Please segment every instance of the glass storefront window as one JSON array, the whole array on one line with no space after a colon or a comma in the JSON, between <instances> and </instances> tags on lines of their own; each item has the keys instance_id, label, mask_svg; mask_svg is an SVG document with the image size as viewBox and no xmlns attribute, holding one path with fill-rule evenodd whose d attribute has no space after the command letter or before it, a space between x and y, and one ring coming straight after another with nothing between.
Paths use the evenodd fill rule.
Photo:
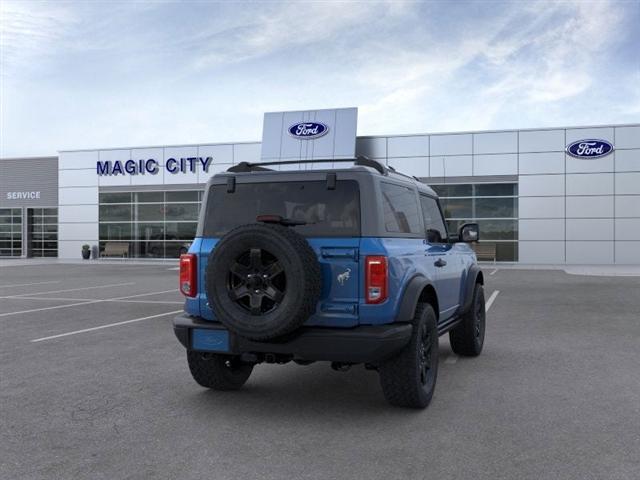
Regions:
<instances>
[{"instance_id":1,"label":"glass storefront window","mask_svg":"<svg viewBox=\"0 0 640 480\"><path fill-rule=\"evenodd\" d=\"M517 184L474 184L474 196L481 197L504 196L517 196L518 194Z\"/></svg>"},{"instance_id":2,"label":"glass storefront window","mask_svg":"<svg viewBox=\"0 0 640 480\"><path fill-rule=\"evenodd\" d=\"M183 191L166 191L101 193L99 211L99 248L102 253L108 243L129 243L129 256L155 258L176 257L187 251L196 234L202 191L196 190L187 190Z\"/></svg>"},{"instance_id":3,"label":"glass storefront window","mask_svg":"<svg viewBox=\"0 0 640 480\"><path fill-rule=\"evenodd\" d=\"M164 223L137 223L137 232L136 239L144 241L157 240L164 240Z\"/></svg>"},{"instance_id":4,"label":"glass storefront window","mask_svg":"<svg viewBox=\"0 0 640 480\"><path fill-rule=\"evenodd\" d=\"M164 219L165 208L163 204L153 204L149 205L142 204L135 206L135 221L163 221Z\"/></svg>"},{"instance_id":5,"label":"glass storefront window","mask_svg":"<svg viewBox=\"0 0 640 480\"><path fill-rule=\"evenodd\" d=\"M189 220L193 220L197 221L200 207L198 204L166 204L166 220L180 220L184 221Z\"/></svg>"},{"instance_id":6,"label":"glass storefront window","mask_svg":"<svg viewBox=\"0 0 640 480\"><path fill-rule=\"evenodd\" d=\"M27 243L29 251L28 255L32 257L57 257L58 253L58 208L31 208L27 210L28 219L27 224L28 241Z\"/></svg>"},{"instance_id":7,"label":"glass storefront window","mask_svg":"<svg viewBox=\"0 0 640 480\"><path fill-rule=\"evenodd\" d=\"M517 218L517 198L511 197L507 197L505 198L475 198L475 218Z\"/></svg>"},{"instance_id":8,"label":"glass storefront window","mask_svg":"<svg viewBox=\"0 0 640 480\"><path fill-rule=\"evenodd\" d=\"M0 210L0 257L18 257L22 255L22 209L14 209L4 208Z\"/></svg>"},{"instance_id":9,"label":"glass storefront window","mask_svg":"<svg viewBox=\"0 0 640 480\"><path fill-rule=\"evenodd\" d=\"M496 245L496 261L517 261L518 257L518 197L518 185L514 183L491 183L479 184L463 184L433 185L432 188L439 194L450 233L456 233L462 224L474 222L480 225L480 243Z\"/></svg>"},{"instance_id":10,"label":"glass storefront window","mask_svg":"<svg viewBox=\"0 0 640 480\"><path fill-rule=\"evenodd\" d=\"M472 199L443 199L441 202L445 218L464 218L473 216L473 208Z\"/></svg>"},{"instance_id":11,"label":"glass storefront window","mask_svg":"<svg viewBox=\"0 0 640 480\"><path fill-rule=\"evenodd\" d=\"M101 204L106 203L132 203L132 193L127 192L125 193L99 193L99 201Z\"/></svg>"},{"instance_id":12,"label":"glass storefront window","mask_svg":"<svg viewBox=\"0 0 640 480\"><path fill-rule=\"evenodd\" d=\"M99 227L99 235L100 239L109 240L128 240L132 239L132 223L101 223Z\"/></svg>"},{"instance_id":13,"label":"glass storefront window","mask_svg":"<svg viewBox=\"0 0 640 480\"><path fill-rule=\"evenodd\" d=\"M200 192L196 191L176 191L174 192L166 192L166 202L196 202L200 201Z\"/></svg>"},{"instance_id":14,"label":"glass storefront window","mask_svg":"<svg viewBox=\"0 0 640 480\"><path fill-rule=\"evenodd\" d=\"M99 219L102 223L102 221L132 221L132 209L131 205L120 205L116 204L114 205L99 205Z\"/></svg>"},{"instance_id":15,"label":"glass storefront window","mask_svg":"<svg viewBox=\"0 0 640 480\"><path fill-rule=\"evenodd\" d=\"M134 194L135 199L134 202L143 203L164 203L164 192L138 192Z\"/></svg>"},{"instance_id":16,"label":"glass storefront window","mask_svg":"<svg viewBox=\"0 0 640 480\"><path fill-rule=\"evenodd\" d=\"M166 223L166 240L192 240L195 236L197 228L197 222L187 222L181 223L173 222L171 223Z\"/></svg>"},{"instance_id":17,"label":"glass storefront window","mask_svg":"<svg viewBox=\"0 0 640 480\"><path fill-rule=\"evenodd\" d=\"M473 195L472 186L471 184L454 184L450 185L430 185L438 195L440 197L470 197Z\"/></svg>"}]
</instances>

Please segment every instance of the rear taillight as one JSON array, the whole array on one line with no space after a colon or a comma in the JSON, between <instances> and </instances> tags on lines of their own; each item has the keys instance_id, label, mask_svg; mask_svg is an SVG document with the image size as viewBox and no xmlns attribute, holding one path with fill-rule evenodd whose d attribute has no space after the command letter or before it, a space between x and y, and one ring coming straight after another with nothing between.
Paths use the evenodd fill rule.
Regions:
<instances>
[{"instance_id":1,"label":"rear taillight","mask_svg":"<svg viewBox=\"0 0 640 480\"><path fill-rule=\"evenodd\" d=\"M384 302L387 298L388 294L388 266L387 257L383 256L367 256L365 262L365 293L366 303L371 304L376 304Z\"/></svg>"},{"instance_id":2,"label":"rear taillight","mask_svg":"<svg viewBox=\"0 0 640 480\"><path fill-rule=\"evenodd\" d=\"M197 293L197 258L195 254L184 254L180 256L180 292L184 295L190 297L195 297Z\"/></svg>"}]
</instances>

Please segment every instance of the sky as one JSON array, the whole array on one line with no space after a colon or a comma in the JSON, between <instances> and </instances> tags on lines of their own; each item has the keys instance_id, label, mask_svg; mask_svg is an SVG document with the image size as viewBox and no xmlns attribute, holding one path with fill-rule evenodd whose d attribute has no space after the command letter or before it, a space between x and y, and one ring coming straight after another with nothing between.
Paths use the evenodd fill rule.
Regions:
<instances>
[{"instance_id":1,"label":"sky","mask_svg":"<svg viewBox=\"0 0 640 480\"><path fill-rule=\"evenodd\" d=\"M263 112L358 106L358 135L399 134L640 122L640 0L556 2L543 1L331 2L86 1L76 2L59 1L41 2L0 0L0 157L55 155L58 150L107 147L161 145L261 140Z\"/></svg>"}]
</instances>

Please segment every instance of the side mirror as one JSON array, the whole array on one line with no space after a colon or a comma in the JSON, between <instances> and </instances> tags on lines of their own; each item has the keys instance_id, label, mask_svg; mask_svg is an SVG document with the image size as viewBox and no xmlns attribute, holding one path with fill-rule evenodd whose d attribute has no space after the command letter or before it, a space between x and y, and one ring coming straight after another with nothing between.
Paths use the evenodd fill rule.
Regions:
<instances>
[{"instance_id":1,"label":"side mirror","mask_svg":"<svg viewBox=\"0 0 640 480\"><path fill-rule=\"evenodd\" d=\"M468 223L462 225L459 230L459 241L467 243L476 242L480 239L479 225L476 223Z\"/></svg>"}]
</instances>

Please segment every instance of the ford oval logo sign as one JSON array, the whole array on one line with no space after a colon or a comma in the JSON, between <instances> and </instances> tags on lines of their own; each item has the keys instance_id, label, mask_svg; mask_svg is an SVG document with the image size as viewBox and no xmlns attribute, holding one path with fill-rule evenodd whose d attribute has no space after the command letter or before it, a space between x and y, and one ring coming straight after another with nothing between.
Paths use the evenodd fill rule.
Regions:
<instances>
[{"instance_id":1,"label":"ford oval logo sign","mask_svg":"<svg viewBox=\"0 0 640 480\"><path fill-rule=\"evenodd\" d=\"M328 133L329 127L323 123L315 122L302 122L293 125L289 127L288 131L290 135L296 138L303 139L314 139L322 136Z\"/></svg>"},{"instance_id":2,"label":"ford oval logo sign","mask_svg":"<svg viewBox=\"0 0 640 480\"><path fill-rule=\"evenodd\" d=\"M566 150L568 154L576 158L591 159L601 158L611 153L614 149L613 145L607 141L595 139L587 139L574 142L567 146Z\"/></svg>"}]
</instances>

